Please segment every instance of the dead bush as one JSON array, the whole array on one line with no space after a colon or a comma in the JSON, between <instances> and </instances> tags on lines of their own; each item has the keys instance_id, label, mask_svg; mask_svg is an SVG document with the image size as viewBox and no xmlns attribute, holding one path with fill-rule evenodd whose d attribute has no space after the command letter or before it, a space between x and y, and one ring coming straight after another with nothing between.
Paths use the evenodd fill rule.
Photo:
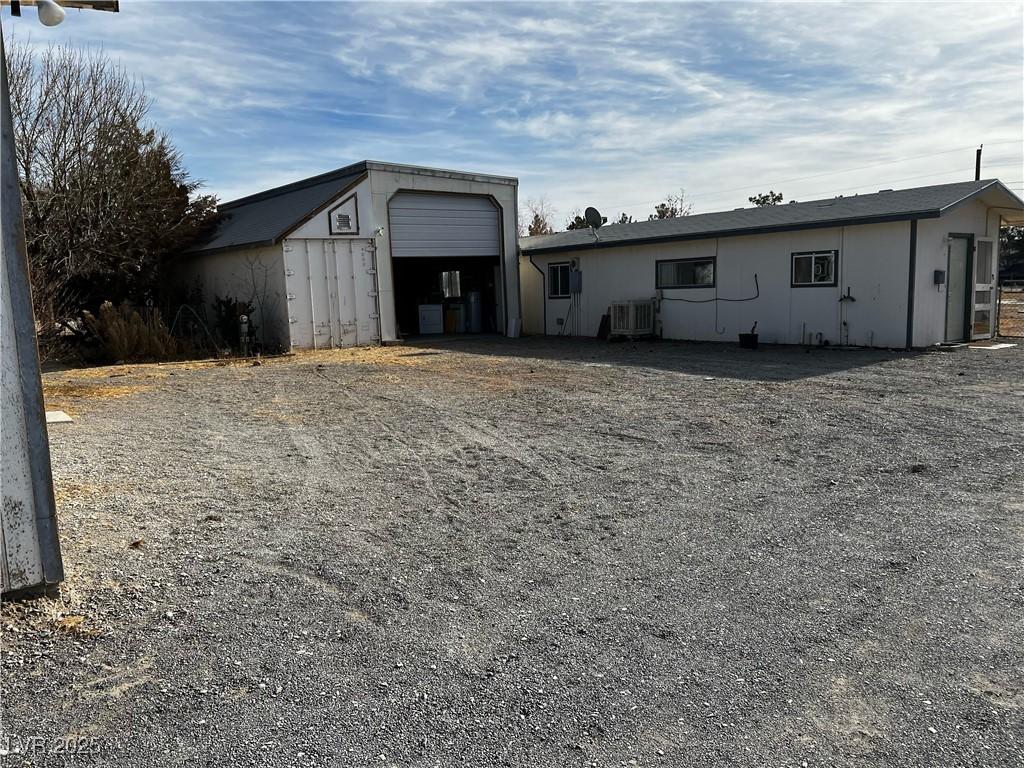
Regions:
<instances>
[{"instance_id":1,"label":"dead bush","mask_svg":"<svg viewBox=\"0 0 1024 768\"><path fill-rule=\"evenodd\" d=\"M88 312L82 313L85 327L90 336L96 357L106 362L112 362L171 359L182 352L177 341L171 334L157 309L153 308L136 309L127 301L116 307L108 301L101 304L98 315Z\"/></svg>"}]
</instances>

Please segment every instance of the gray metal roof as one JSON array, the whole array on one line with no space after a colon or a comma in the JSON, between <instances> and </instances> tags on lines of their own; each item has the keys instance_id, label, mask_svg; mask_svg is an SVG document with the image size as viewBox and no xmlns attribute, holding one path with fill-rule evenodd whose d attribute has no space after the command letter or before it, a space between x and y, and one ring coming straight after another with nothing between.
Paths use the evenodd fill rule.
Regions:
<instances>
[{"instance_id":1,"label":"gray metal roof","mask_svg":"<svg viewBox=\"0 0 1024 768\"><path fill-rule=\"evenodd\" d=\"M937 217L950 208L982 193L992 193L1001 206L1024 210L1024 203L997 180L981 180L833 198L765 207L747 208L659 220L604 226L597 231L598 241L590 229L568 231L547 235L521 238L519 242L522 252L530 254L670 241L757 234L770 232Z\"/></svg>"},{"instance_id":2,"label":"gray metal roof","mask_svg":"<svg viewBox=\"0 0 1024 768\"><path fill-rule=\"evenodd\" d=\"M204 243L190 249L190 253L202 253L248 246L271 245L336 197L366 173L366 163L362 162L315 177L286 185L220 205L218 209L224 217L213 235Z\"/></svg>"}]
</instances>

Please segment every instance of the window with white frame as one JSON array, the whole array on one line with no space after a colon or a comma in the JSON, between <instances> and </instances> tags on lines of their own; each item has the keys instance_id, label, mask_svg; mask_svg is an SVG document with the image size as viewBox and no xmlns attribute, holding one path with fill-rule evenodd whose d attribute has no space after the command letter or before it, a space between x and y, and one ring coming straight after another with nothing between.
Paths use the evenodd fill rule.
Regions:
<instances>
[{"instance_id":1,"label":"window with white frame","mask_svg":"<svg viewBox=\"0 0 1024 768\"><path fill-rule=\"evenodd\" d=\"M548 266L548 298L569 298L570 294L570 275L571 267L569 263L553 263Z\"/></svg>"},{"instance_id":2,"label":"window with white frame","mask_svg":"<svg viewBox=\"0 0 1024 768\"><path fill-rule=\"evenodd\" d=\"M700 288L715 287L715 258L697 258L656 261L656 288L661 289L690 288Z\"/></svg>"},{"instance_id":3,"label":"window with white frame","mask_svg":"<svg viewBox=\"0 0 1024 768\"><path fill-rule=\"evenodd\" d=\"M830 250L828 251L798 252L792 253L792 286L796 287L815 286L837 286L837 272L838 250Z\"/></svg>"}]
</instances>

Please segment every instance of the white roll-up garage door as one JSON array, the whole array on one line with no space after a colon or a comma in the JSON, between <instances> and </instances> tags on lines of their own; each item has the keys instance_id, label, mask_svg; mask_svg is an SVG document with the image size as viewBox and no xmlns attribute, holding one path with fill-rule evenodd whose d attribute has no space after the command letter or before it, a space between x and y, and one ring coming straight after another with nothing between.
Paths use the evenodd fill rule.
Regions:
<instances>
[{"instance_id":1,"label":"white roll-up garage door","mask_svg":"<svg viewBox=\"0 0 1024 768\"><path fill-rule=\"evenodd\" d=\"M489 257L500 256L500 221L497 207L489 198L469 195L449 194L431 194L404 192L395 195L389 205L391 252L393 258L473 257L478 256Z\"/></svg>"}]
</instances>

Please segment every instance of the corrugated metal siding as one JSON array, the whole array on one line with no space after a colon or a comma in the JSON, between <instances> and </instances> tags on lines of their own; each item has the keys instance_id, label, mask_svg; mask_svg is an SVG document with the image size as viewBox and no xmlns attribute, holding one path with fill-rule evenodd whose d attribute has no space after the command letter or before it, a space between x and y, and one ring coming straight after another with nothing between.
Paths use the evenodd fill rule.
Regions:
<instances>
[{"instance_id":1,"label":"corrugated metal siding","mask_svg":"<svg viewBox=\"0 0 1024 768\"><path fill-rule=\"evenodd\" d=\"M438 257L497 256L501 254L499 216L497 208L488 198L468 195L447 194L398 193L391 201L389 207L391 254L394 258L418 257L423 258Z\"/></svg>"},{"instance_id":2,"label":"corrugated metal siding","mask_svg":"<svg viewBox=\"0 0 1024 768\"><path fill-rule=\"evenodd\" d=\"M330 348L379 342L373 271L373 256L365 239L299 239L286 239L284 247L288 310L292 348Z\"/></svg>"}]
</instances>

